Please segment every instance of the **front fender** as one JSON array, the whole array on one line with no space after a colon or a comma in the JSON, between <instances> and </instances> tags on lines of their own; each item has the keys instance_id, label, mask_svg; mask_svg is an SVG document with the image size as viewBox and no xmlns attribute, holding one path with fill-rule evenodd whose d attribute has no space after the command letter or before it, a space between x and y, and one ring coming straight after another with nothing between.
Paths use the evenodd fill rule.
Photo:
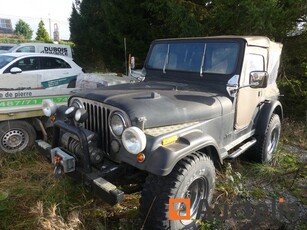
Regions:
<instances>
[{"instance_id":1,"label":"front fender","mask_svg":"<svg viewBox=\"0 0 307 230\"><path fill-rule=\"evenodd\" d=\"M164 176L169 174L177 163L178 162L185 157L196 151L204 148L208 146L213 146L219 153L219 149L217 143L212 137L208 135L204 135L201 131L197 130L180 137L176 142L163 146L158 147L157 149L152 152L148 161L151 164L147 164L145 170L156 175Z\"/></svg>"}]
</instances>

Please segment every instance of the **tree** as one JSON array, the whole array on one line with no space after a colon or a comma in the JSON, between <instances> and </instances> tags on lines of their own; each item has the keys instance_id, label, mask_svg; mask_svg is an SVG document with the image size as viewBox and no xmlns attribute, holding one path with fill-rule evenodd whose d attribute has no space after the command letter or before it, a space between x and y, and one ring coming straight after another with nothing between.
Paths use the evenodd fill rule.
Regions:
<instances>
[{"instance_id":1,"label":"tree","mask_svg":"<svg viewBox=\"0 0 307 230\"><path fill-rule=\"evenodd\" d=\"M306 83L307 73L306 47L307 41L306 37L307 29L307 9L306 0L240 0L166 0L128 0L124 1L114 0L83 0L76 5L77 9L73 5L73 11L70 20L71 39L76 45L75 53L77 61L84 66L99 70L103 68L115 71L124 71L124 50L123 39L127 38L127 53L131 53L144 61L151 41L157 38L175 37L229 35L262 35L284 44L282 65L283 69L283 74L287 79L281 88L281 94L288 92L286 99L290 108L302 114L302 108L306 108L306 99L300 101L300 108L296 109L290 99L296 100L298 94L307 99Z\"/></svg>"},{"instance_id":2,"label":"tree","mask_svg":"<svg viewBox=\"0 0 307 230\"><path fill-rule=\"evenodd\" d=\"M256 1L252 0L243 0L239 2L235 0L215 0L210 3L210 16L208 19L208 23L211 33L216 35L225 34L265 35L276 41L282 42L297 25L302 16L306 15L306 11L305 0L260 0Z\"/></svg>"},{"instance_id":3,"label":"tree","mask_svg":"<svg viewBox=\"0 0 307 230\"><path fill-rule=\"evenodd\" d=\"M159 0L153 1L147 0L141 5L147 13L148 23L151 29L155 35L161 38L170 37L202 36L208 35L209 31L207 24L209 13L206 1L196 0L169 0L167 1L163 0Z\"/></svg>"},{"instance_id":4,"label":"tree","mask_svg":"<svg viewBox=\"0 0 307 230\"><path fill-rule=\"evenodd\" d=\"M305 31L299 34L294 35L290 36L283 41L284 49L283 47L283 52L282 73L280 77L278 82L281 93L286 96L281 98L286 116L291 117L297 120L306 120L307 96L307 60L306 49L303 48L307 46L307 29Z\"/></svg>"},{"instance_id":5,"label":"tree","mask_svg":"<svg viewBox=\"0 0 307 230\"><path fill-rule=\"evenodd\" d=\"M24 36L25 39L29 39L29 40L31 39L33 34L33 30L31 30L30 26L24 21L20 19L16 24L15 27L15 32L17 35L21 35Z\"/></svg>"},{"instance_id":6,"label":"tree","mask_svg":"<svg viewBox=\"0 0 307 230\"><path fill-rule=\"evenodd\" d=\"M37 32L36 33L37 37L36 35L36 40L41 41L48 42L52 42L46 29L45 28L44 22L41 20L39 23Z\"/></svg>"},{"instance_id":7,"label":"tree","mask_svg":"<svg viewBox=\"0 0 307 230\"><path fill-rule=\"evenodd\" d=\"M125 56L123 40L126 38L128 47L127 52L130 52L144 60L146 53L152 37L149 38L148 27L146 23L146 15L143 9L138 7L144 0L126 0L124 5L121 1L107 0L103 1L91 0L83 0L80 5L80 9L76 9L74 4L70 20L71 40L76 44L75 51L76 60L85 67L98 71L105 69L122 72L125 68Z\"/></svg>"}]
</instances>

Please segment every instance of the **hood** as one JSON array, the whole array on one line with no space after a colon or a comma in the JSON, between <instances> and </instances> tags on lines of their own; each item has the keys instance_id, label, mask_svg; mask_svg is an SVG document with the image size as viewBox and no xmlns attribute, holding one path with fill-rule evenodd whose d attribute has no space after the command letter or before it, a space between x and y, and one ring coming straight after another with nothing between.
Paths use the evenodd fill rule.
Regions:
<instances>
[{"instance_id":1,"label":"hood","mask_svg":"<svg viewBox=\"0 0 307 230\"><path fill-rule=\"evenodd\" d=\"M146 117L145 128L159 127L162 126L178 124L195 121L202 121L214 118L231 111L232 103L230 99L216 92L204 89L200 90L187 84L164 82L140 82L142 83L129 84L125 84L108 87L104 87L90 92L78 92L75 96L81 97L101 102L118 108L127 113L133 125L137 124L140 117Z\"/></svg>"}]
</instances>

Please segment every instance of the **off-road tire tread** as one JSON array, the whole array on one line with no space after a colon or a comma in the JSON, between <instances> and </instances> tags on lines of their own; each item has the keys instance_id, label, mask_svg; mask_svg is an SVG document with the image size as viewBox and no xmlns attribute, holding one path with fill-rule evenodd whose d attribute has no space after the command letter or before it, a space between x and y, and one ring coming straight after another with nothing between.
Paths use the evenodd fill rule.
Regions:
<instances>
[{"instance_id":1,"label":"off-road tire tread","mask_svg":"<svg viewBox=\"0 0 307 230\"><path fill-rule=\"evenodd\" d=\"M140 201L140 208L139 210L141 218L145 227L144 229L169 229L168 212L168 206L169 198L173 198L169 194L174 194L178 189L186 174L192 167L197 162L202 160L210 162L214 169L214 165L209 157L200 153L193 153L192 155L188 156L183 159L179 161L170 174L166 176L157 176L152 174L148 175L147 179L143 186ZM151 210L155 210L154 212L150 212Z\"/></svg>"},{"instance_id":2,"label":"off-road tire tread","mask_svg":"<svg viewBox=\"0 0 307 230\"><path fill-rule=\"evenodd\" d=\"M252 150L249 155L250 160L257 163L265 163L265 157L266 139L271 126L276 116L279 120L279 116L276 114L272 114L271 118L266 128L264 135L258 136L256 145L252 148Z\"/></svg>"}]
</instances>

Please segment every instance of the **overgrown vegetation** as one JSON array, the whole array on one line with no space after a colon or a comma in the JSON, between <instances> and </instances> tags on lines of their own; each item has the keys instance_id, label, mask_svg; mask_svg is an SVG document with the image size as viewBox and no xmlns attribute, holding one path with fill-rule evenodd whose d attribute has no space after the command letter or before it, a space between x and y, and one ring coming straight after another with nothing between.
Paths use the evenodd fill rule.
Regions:
<instances>
[{"instance_id":1,"label":"overgrown vegetation","mask_svg":"<svg viewBox=\"0 0 307 230\"><path fill-rule=\"evenodd\" d=\"M0 43L9 43L13 44L24 43L40 43L43 41L39 41L27 40L22 37L6 38L1 38L0 36ZM74 43L69 41L59 41L59 44L68 45L69 45L73 48L75 47Z\"/></svg>"},{"instance_id":2,"label":"overgrown vegetation","mask_svg":"<svg viewBox=\"0 0 307 230\"><path fill-rule=\"evenodd\" d=\"M56 179L53 175L53 167L46 162L34 149L33 151L14 155L0 155L0 229L36 229L39 227L42 229L96 229L90 226L97 226L97 229L107 229L106 226L116 225L119 219L136 219L137 215L138 194L128 195L124 204L112 207L101 201L95 199L87 193L81 185L77 185L69 178Z\"/></svg>"},{"instance_id":3,"label":"overgrown vegetation","mask_svg":"<svg viewBox=\"0 0 307 230\"><path fill-rule=\"evenodd\" d=\"M13 44L17 43L15 44L22 43L31 42L31 40L27 40L23 38L25 37L21 36L16 36L12 37L0 37L0 43L9 43Z\"/></svg>"},{"instance_id":4,"label":"overgrown vegetation","mask_svg":"<svg viewBox=\"0 0 307 230\"><path fill-rule=\"evenodd\" d=\"M298 123L286 121L284 125L284 129L295 128L294 133L302 136L293 137L293 132L284 132L282 138L282 144L280 144L271 163L269 164L259 164L251 163L237 159L231 162L226 163L218 174L217 185L213 206L210 210L217 218L201 222L201 229L248 229L256 226L260 229L306 229L305 219L307 216L306 210L307 200L305 184L307 180L307 156L306 129ZM276 203L276 210L280 209L280 199L288 205L295 205L301 214L293 219L279 213L276 215L272 213L273 199ZM253 207L249 210L252 215L249 214L245 207L239 207L235 214L235 218L232 217L232 206L238 204L248 204ZM256 212L262 213L256 207L260 204L267 210L263 211L261 219L257 218ZM226 215L231 216L225 221L221 221L221 218ZM228 206L227 213L225 213L225 204Z\"/></svg>"},{"instance_id":5,"label":"overgrown vegetation","mask_svg":"<svg viewBox=\"0 0 307 230\"><path fill-rule=\"evenodd\" d=\"M294 121L288 118L287 118L283 120L282 127L282 133L281 140L283 144L295 146L306 150L307 148L307 120L305 121Z\"/></svg>"},{"instance_id":6,"label":"overgrown vegetation","mask_svg":"<svg viewBox=\"0 0 307 230\"><path fill-rule=\"evenodd\" d=\"M53 175L53 166L49 164L35 150L13 155L0 155L0 229L16 230L21 229L43 229L47 230L56 229L92 229L97 230L126 228L131 229L140 229L142 224L138 218L138 201L140 197L139 193L127 195L124 203L112 207L87 193L81 185L74 183L68 176L57 180ZM298 202L302 205L307 205L307 198L305 192L305 187L307 179L306 164L307 146L306 131L301 123L286 121L283 126L282 142L272 163L268 165L252 164L239 159L225 163L217 178L217 187L213 202L217 207L221 204L227 203L229 205L247 200L253 202L269 201L281 197L285 198L286 202ZM218 229L222 227L244 227L249 222L244 219L237 221L231 220L223 221L215 220L202 223L202 229ZM290 229L294 226L304 228L304 224L302 218L293 223L285 223L279 220L272 220L268 214L261 226L267 229L277 229L283 225L283 229ZM223 209L216 209L222 214Z\"/></svg>"}]
</instances>

